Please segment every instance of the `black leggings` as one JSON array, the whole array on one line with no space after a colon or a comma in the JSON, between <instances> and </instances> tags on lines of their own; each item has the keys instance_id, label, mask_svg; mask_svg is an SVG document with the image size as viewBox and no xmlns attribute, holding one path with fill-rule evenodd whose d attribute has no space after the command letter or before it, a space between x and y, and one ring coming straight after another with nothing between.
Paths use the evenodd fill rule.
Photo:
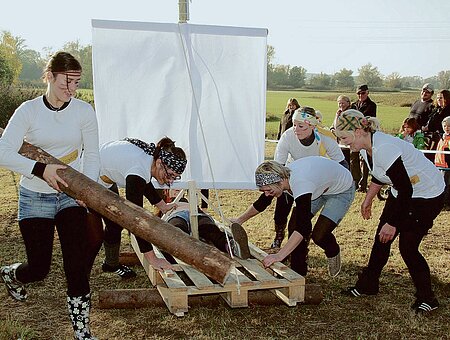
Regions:
<instances>
[{"instance_id":1,"label":"black leggings","mask_svg":"<svg viewBox=\"0 0 450 340\"><path fill-rule=\"evenodd\" d=\"M217 248L223 252L227 252L227 247L226 249L227 242L225 233L221 231L213 221L209 218L205 216L198 216L198 227L199 237L205 241L210 242ZM186 221L182 218L178 217L175 217L168 220L167 222L182 230L183 232L188 233L190 232L189 227Z\"/></svg>"},{"instance_id":2,"label":"black leggings","mask_svg":"<svg viewBox=\"0 0 450 340\"><path fill-rule=\"evenodd\" d=\"M407 267L416 289L416 298L427 301L434 298L434 294L431 286L430 269L425 259L419 251L419 247L422 240L432 226L433 221L442 209L444 198L444 193L439 196L431 199L412 199L409 208L408 218L405 219L392 240L387 243L381 243L379 239L379 232L386 222L386 217L393 213L392 210L396 207L395 202L395 198L389 196L384 209L375 235L374 242L370 256L369 263L360 276L356 286L363 291L378 292L380 275L389 258L391 245L397 236L399 236L399 248L401 256Z\"/></svg>"},{"instance_id":3,"label":"black leggings","mask_svg":"<svg viewBox=\"0 0 450 340\"><path fill-rule=\"evenodd\" d=\"M17 279L23 283L28 283L42 280L49 274L52 257L54 231L55 225L59 237L63 259L63 264L67 282L67 296L79 296L88 294L90 291L86 262L86 232L87 222L86 218L87 212L85 208L81 207L70 207L61 211L57 214L55 219L39 218L30 218L19 221L20 230L25 244L28 262L21 265L17 268L16 275Z\"/></svg>"},{"instance_id":4,"label":"black leggings","mask_svg":"<svg viewBox=\"0 0 450 340\"><path fill-rule=\"evenodd\" d=\"M324 250L326 255L328 258L336 256L339 253L340 249L335 237L332 233L337 226L333 221L320 214L313 228L311 235L304 236L304 238L300 244L292 251L290 256L291 260L291 269L303 276L307 275L307 270L308 248L311 236L316 244ZM289 222L289 237L296 229L296 208L292 212Z\"/></svg>"}]
</instances>

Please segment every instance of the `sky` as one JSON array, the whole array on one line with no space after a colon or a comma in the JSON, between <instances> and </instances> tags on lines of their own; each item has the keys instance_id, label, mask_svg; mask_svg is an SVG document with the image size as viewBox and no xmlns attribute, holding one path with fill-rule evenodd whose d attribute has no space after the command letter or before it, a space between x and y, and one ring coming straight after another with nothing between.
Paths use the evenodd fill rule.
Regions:
<instances>
[{"instance_id":1,"label":"sky","mask_svg":"<svg viewBox=\"0 0 450 340\"><path fill-rule=\"evenodd\" d=\"M370 62L385 76L395 72L403 76L420 76L424 78L436 75L439 71L450 70L450 0L367 0L363 1L349 0L226 0L190 0L190 24L268 28L268 44L275 48L275 64L280 64L305 67L308 73L321 73L333 74L344 68L352 70L356 76L360 67ZM91 19L172 23L178 23L178 0L78 0L65 3L59 0L13 0L0 10L0 28L24 39L27 47L42 52L44 48L61 49L66 42L78 40L82 45L91 44L92 32Z\"/></svg>"}]
</instances>

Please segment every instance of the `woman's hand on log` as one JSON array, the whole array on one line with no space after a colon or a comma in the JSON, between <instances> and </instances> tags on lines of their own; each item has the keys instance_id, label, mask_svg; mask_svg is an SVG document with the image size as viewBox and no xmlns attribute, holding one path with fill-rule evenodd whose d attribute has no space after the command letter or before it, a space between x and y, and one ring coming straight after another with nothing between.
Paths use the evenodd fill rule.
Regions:
<instances>
[{"instance_id":1,"label":"woman's hand on log","mask_svg":"<svg viewBox=\"0 0 450 340\"><path fill-rule=\"evenodd\" d=\"M63 186L68 187L68 184L57 174L57 170L62 170L67 168L66 166L57 164L47 164L44 171L43 175L43 179L47 182L48 185L59 192L61 192L61 190L59 187L58 183L62 184Z\"/></svg>"},{"instance_id":2,"label":"woman's hand on log","mask_svg":"<svg viewBox=\"0 0 450 340\"><path fill-rule=\"evenodd\" d=\"M168 270L174 270L174 269L173 265L164 258L158 258L154 252L153 249L152 251L146 252L144 255L145 257L153 268L159 271Z\"/></svg>"},{"instance_id":3,"label":"woman's hand on log","mask_svg":"<svg viewBox=\"0 0 450 340\"><path fill-rule=\"evenodd\" d=\"M78 205L83 206L81 207L87 208L87 205L83 202L85 201L79 200L77 199L76 201Z\"/></svg>"}]
</instances>

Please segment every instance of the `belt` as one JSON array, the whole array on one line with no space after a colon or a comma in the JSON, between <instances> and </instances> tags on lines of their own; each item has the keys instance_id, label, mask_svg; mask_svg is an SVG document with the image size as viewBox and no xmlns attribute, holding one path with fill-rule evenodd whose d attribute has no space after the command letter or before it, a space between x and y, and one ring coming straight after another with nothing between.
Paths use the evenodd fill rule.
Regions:
<instances>
[{"instance_id":1,"label":"belt","mask_svg":"<svg viewBox=\"0 0 450 340\"><path fill-rule=\"evenodd\" d=\"M77 159L78 155L78 150L74 150L74 151L58 159L62 162L66 164L70 164L72 162Z\"/></svg>"}]
</instances>

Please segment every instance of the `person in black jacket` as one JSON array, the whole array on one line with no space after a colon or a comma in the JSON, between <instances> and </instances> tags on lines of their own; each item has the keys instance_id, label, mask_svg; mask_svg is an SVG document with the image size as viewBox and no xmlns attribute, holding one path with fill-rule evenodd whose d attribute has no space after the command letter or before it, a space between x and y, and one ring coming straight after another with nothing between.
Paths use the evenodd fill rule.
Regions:
<instances>
[{"instance_id":1,"label":"person in black jacket","mask_svg":"<svg viewBox=\"0 0 450 340\"><path fill-rule=\"evenodd\" d=\"M359 152L352 152L350 158L350 168L356 185L357 191L362 192L367 192L368 170L367 166L363 163L361 173L361 165ZM352 104L352 108L357 110L361 112L364 116L369 117L376 117L377 105L369 97L369 90L367 84L362 85L358 86L357 91L358 100Z\"/></svg>"},{"instance_id":2,"label":"person in black jacket","mask_svg":"<svg viewBox=\"0 0 450 340\"><path fill-rule=\"evenodd\" d=\"M277 137L278 141L279 140L282 134L288 129L293 126L292 119L292 117L294 113L300 106L296 98L290 98L287 102L286 109L280 121L279 130Z\"/></svg>"},{"instance_id":3,"label":"person in black jacket","mask_svg":"<svg viewBox=\"0 0 450 340\"><path fill-rule=\"evenodd\" d=\"M434 89L432 85L428 83L423 85L421 92L421 98L413 103L410 109L409 117L416 119L422 129L426 125L432 112L434 108L433 101L432 97L434 93Z\"/></svg>"}]
</instances>

